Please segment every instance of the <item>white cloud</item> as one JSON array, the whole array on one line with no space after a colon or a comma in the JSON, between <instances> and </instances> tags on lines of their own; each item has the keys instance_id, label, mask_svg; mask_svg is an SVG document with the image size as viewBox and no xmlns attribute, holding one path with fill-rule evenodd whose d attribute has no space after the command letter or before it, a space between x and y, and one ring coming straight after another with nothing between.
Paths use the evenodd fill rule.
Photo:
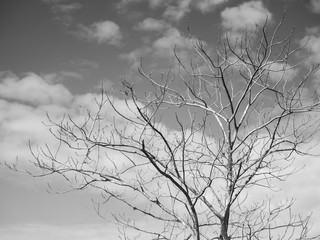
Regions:
<instances>
[{"instance_id":1,"label":"white cloud","mask_svg":"<svg viewBox=\"0 0 320 240\"><path fill-rule=\"evenodd\" d=\"M58 3L68 1L66 0L42 0L42 2L47 3L57 4Z\"/></svg>"},{"instance_id":2,"label":"white cloud","mask_svg":"<svg viewBox=\"0 0 320 240\"><path fill-rule=\"evenodd\" d=\"M97 41L99 44L106 43L113 45L120 45L122 38L122 34L120 28L117 24L112 21L106 21L96 22L92 24L92 25L88 27L86 26L80 25L80 30L79 35L91 41Z\"/></svg>"},{"instance_id":3,"label":"white cloud","mask_svg":"<svg viewBox=\"0 0 320 240\"><path fill-rule=\"evenodd\" d=\"M297 74L291 65L282 63L280 62L271 62L267 64L266 64L264 68L266 71L270 80L274 82L283 81L292 81Z\"/></svg>"},{"instance_id":4,"label":"white cloud","mask_svg":"<svg viewBox=\"0 0 320 240\"><path fill-rule=\"evenodd\" d=\"M136 3L143 1L145 0L120 0L119 2L118 0L117 6L116 4L117 9L122 11L126 9L129 4Z\"/></svg>"},{"instance_id":5,"label":"white cloud","mask_svg":"<svg viewBox=\"0 0 320 240\"><path fill-rule=\"evenodd\" d=\"M306 215L312 213L310 224L314 224L311 233L313 235L320 234L319 228L320 222L320 212L315 210L320 208L320 192L314 189L318 189L320 180L320 175L318 174L320 170L320 165L317 157L307 157L301 158L296 160L294 166L297 169L301 169L300 171L291 176L285 181L279 183L280 187L283 190L276 194L284 199L292 197L296 198L293 206L293 210L295 213L299 213L305 216ZM314 138L315 142L318 140Z\"/></svg>"},{"instance_id":6,"label":"white cloud","mask_svg":"<svg viewBox=\"0 0 320 240\"><path fill-rule=\"evenodd\" d=\"M161 31L169 27L169 24L162 20L151 18L147 18L140 22L139 22L135 28L135 29L143 31Z\"/></svg>"},{"instance_id":7,"label":"white cloud","mask_svg":"<svg viewBox=\"0 0 320 240\"><path fill-rule=\"evenodd\" d=\"M320 13L320 0L311 0L310 4L310 8L313 13Z\"/></svg>"},{"instance_id":8,"label":"white cloud","mask_svg":"<svg viewBox=\"0 0 320 240\"><path fill-rule=\"evenodd\" d=\"M46 119L46 112L50 113L54 119L61 119L68 110L74 98L70 92L63 85L48 83L38 75L33 73L29 73L20 78L12 73L2 73L0 77L0 147L1 151L0 156L1 161L13 162L17 156L22 158L22 165L32 158L28 145L29 139L33 143L38 144L52 141L52 137L48 131L48 129L43 123Z\"/></svg>"},{"instance_id":9,"label":"white cloud","mask_svg":"<svg viewBox=\"0 0 320 240\"><path fill-rule=\"evenodd\" d=\"M46 143L53 146L53 148L59 144L49 132L47 127L42 123L49 123L46 114L47 112L53 121L60 121L66 113L71 115L77 122L81 122L89 109L94 112L98 109L95 99L101 96L98 94L92 94L72 95L66 87L57 83L54 79L51 84L47 82L37 74L29 73L20 78L12 73L2 73L0 76L0 150L1 148L0 157L1 161L13 162L19 155L24 163L25 158L32 159L28 145L29 139L35 147L36 144L42 145ZM109 105L104 110L107 122L112 122L116 114ZM124 101L114 98L114 104L120 109L124 109L126 105ZM66 154L69 152L64 149L61 154ZM118 124L122 123L119 119Z\"/></svg>"},{"instance_id":10,"label":"white cloud","mask_svg":"<svg viewBox=\"0 0 320 240\"><path fill-rule=\"evenodd\" d=\"M1 76L2 81L0 89L5 87L6 96L1 95L4 99L0 100L0 150L0 160L14 160L16 155L20 155L25 156L28 151L27 141L30 137L40 144L50 141L48 137L50 135L46 129L41 123L45 118L45 112L49 112L53 117L53 119L61 119L64 113L69 113L78 121L83 118L86 113L86 108L95 109L93 98L99 96L95 94L86 94L73 96L69 93L69 97L60 95L52 97L50 101L44 100L42 95L35 94L35 97L30 100L30 94L42 91L49 95L56 93L57 89L63 92L68 92L64 86L59 84L50 84L46 83L45 88L42 84L43 80L37 75L33 73L29 73L28 75L19 79L15 74L6 74ZM36 224L32 225L17 226L13 229L9 229L2 226L0 229L1 235L5 240L20 239L57 239L93 239L100 240L107 235L111 238L111 234L118 234L107 228L103 228L85 225L77 225L65 227L60 227L45 225L40 226ZM310 185L309 179L303 179L303 181L294 182L287 182L286 189L289 189L290 195L304 197L312 207L320 206L317 201L309 201L313 198L319 198L319 194L315 195L313 190L317 187L315 183L319 181L319 165L317 161L312 161L305 174L311 177L313 181ZM167 32L161 40L155 42L156 49L164 49L172 47L175 40L170 40L170 36L175 36L174 39L184 38L180 33L171 28L172 32ZM123 124L115 118L114 114L109 106L101 114L106 116L106 124L115 121L119 124ZM124 100L115 99L114 104L122 113L128 113ZM18 87L29 90L23 86L32 85L32 92L25 93L20 89L21 97L12 98L9 96L15 96ZM59 98L64 98L64 102L69 102L65 106L61 106ZM23 103L43 103L36 106L30 106ZM310 211L310 207L303 204L306 212ZM172 138L180 135L178 133L172 132ZM301 186L308 186L308 188L304 188L302 193ZM79 110L79 106L82 106L83 111ZM302 171L301 177L305 176ZM163 126L164 132L167 128ZM6 81L10 84L5 85ZM35 99L37 95L39 99ZM107 135L105 131L103 135ZM117 229L112 226L112 229ZM317 219L319 222L319 215Z\"/></svg>"},{"instance_id":11,"label":"white cloud","mask_svg":"<svg viewBox=\"0 0 320 240\"><path fill-rule=\"evenodd\" d=\"M317 27L307 28L306 33L304 38L300 40L300 44L301 46L305 46L308 51L309 56L306 62L308 66L306 67L310 68L310 65L319 64L320 62L320 26ZM314 86L318 93L320 92L320 72L318 68L318 71L314 73L313 80Z\"/></svg>"},{"instance_id":12,"label":"white cloud","mask_svg":"<svg viewBox=\"0 0 320 240\"><path fill-rule=\"evenodd\" d=\"M196 6L202 13L206 13L211 11L217 6L224 3L228 2L230 0L200 0L198 1L194 1L196 2Z\"/></svg>"},{"instance_id":13,"label":"white cloud","mask_svg":"<svg viewBox=\"0 0 320 240\"><path fill-rule=\"evenodd\" d=\"M313 62L314 63L320 62L320 27L313 27L311 28L307 28L306 32L306 36L300 41L300 44L303 45L307 43L307 48L309 48L310 52L310 56L309 60Z\"/></svg>"},{"instance_id":14,"label":"white cloud","mask_svg":"<svg viewBox=\"0 0 320 240\"><path fill-rule=\"evenodd\" d=\"M198 9L203 13L207 13L213 10L218 6L229 1L230 0L122 0L117 4L117 8L122 11L126 11L130 4L139 3L144 2L142 1L148 2L151 8L164 8L163 16L168 19L174 21L179 21L188 13L193 9Z\"/></svg>"},{"instance_id":15,"label":"white cloud","mask_svg":"<svg viewBox=\"0 0 320 240\"><path fill-rule=\"evenodd\" d=\"M96 87L96 89L101 91L101 92L102 86L104 90L108 90L113 89L113 88L115 84L113 81L107 78L105 78L101 80L100 84L96 85L95 89Z\"/></svg>"},{"instance_id":16,"label":"white cloud","mask_svg":"<svg viewBox=\"0 0 320 240\"><path fill-rule=\"evenodd\" d=\"M52 11L55 13L60 14L71 14L73 11L81 9L82 5L79 3L67 3L69 4L65 3L67 4L57 4L52 7Z\"/></svg>"},{"instance_id":17,"label":"white cloud","mask_svg":"<svg viewBox=\"0 0 320 240\"><path fill-rule=\"evenodd\" d=\"M41 77L46 81L50 83L57 82L61 82L65 80L74 79L81 80L83 79L83 75L77 72L69 71L61 71L61 72L45 74L41 74Z\"/></svg>"},{"instance_id":18,"label":"white cloud","mask_svg":"<svg viewBox=\"0 0 320 240\"><path fill-rule=\"evenodd\" d=\"M174 21L178 21L182 19L185 15L191 11L190 6L192 0L178 0L177 2L176 0L176 5L168 5L165 10L163 14L164 17Z\"/></svg>"},{"instance_id":19,"label":"white cloud","mask_svg":"<svg viewBox=\"0 0 320 240\"><path fill-rule=\"evenodd\" d=\"M189 49L189 50L193 48L192 44L189 38L183 36L179 30L175 28L171 28L166 31L162 37L158 39L153 43L153 47L156 51L155 54L159 56L166 57L172 56L174 48L176 47L178 51L179 50L185 49Z\"/></svg>"},{"instance_id":20,"label":"white cloud","mask_svg":"<svg viewBox=\"0 0 320 240\"><path fill-rule=\"evenodd\" d=\"M20 79L19 77L13 74L6 74L8 73L0 75L2 81L0 84L0 97L6 99L18 101L29 104L36 105L46 105L54 103L57 104L64 104L68 102L72 99L72 95L66 88L59 84L52 85L39 76L33 73L29 73Z\"/></svg>"},{"instance_id":21,"label":"white cloud","mask_svg":"<svg viewBox=\"0 0 320 240\"><path fill-rule=\"evenodd\" d=\"M11 102L3 100L0 100L0 112L1 116L0 121L0 149L2 149L0 156L1 162L5 161L10 163L15 161L17 156L22 161L20 166L25 166L25 163L32 158L28 145L29 140L40 143L45 142L49 143L50 135L43 123L41 122L45 120L45 112L54 110L56 115L60 113L55 110L59 109L62 113L62 107L57 108L53 108L49 105L44 108L36 108L19 103Z\"/></svg>"},{"instance_id":22,"label":"white cloud","mask_svg":"<svg viewBox=\"0 0 320 240\"><path fill-rule=\"evenodd\" d=\"M153 8L161 7L164 6L169 5L176 0L119 0L117 4L116 5L117 9L121 11L126 11L129 5L132 4L144 2L148 2L150 7ZM178 0L179 1L181 0Z\"/></svg>"},{"instance_id":23,"label":"white cloud","mask_svg":"<svg viewBox=\"0 0 320 240\"><path fill-rule=\"evenodd\" d=\"M141 77L139 74L137 77L137 70L140 66L142 61L143 67L146 72L150 71L156 73L166 72L169 67L173 67L173 65L177 63L175 56L175 52L184 63L189 62L191 58L190 54L194 54L194 48L192 40L187 36L180 32L176 27L170 27L164 31L158 32L158 37L151 41L146 42L143 47L134 50L128 53L124 53L119 55L120 58L128 61L132 70L129 73L132 78L141 81ZM159 37L160 32L161 34Z\"/></svg>"},{"instance_id":24,"label":"white cloud","mask_svg":"<svg viewBox=\"0 0 320 240\"><path fill-rule=\"evenodd\" d=\"M57 240L55 239L66 240L74 239L81 240L105 240L107 235L111 239L117 239L118 232L115 226L110 226L106 221L106 224L87 224L63 225L41 224L21 224L2 226L0 227L1 237L2 240L18 240L22 239L29 240L41 240L45 239L50 240Z\"/></svg>"},{"instance_id":25,"label":"white cloud","mask_svg":"<svg viewBox=\"0 0 320 240\"><path fill-rule=\"evenodd\" d=\"M141 61L141 58L150 53L151 51L152 53L152 49L148 47L142 47L144 48L140 48L136 49L129 53L124 53L119 55L120 58L129 61L130 65L131 65L131 69L137 70L140 65Z\"/></svg>"},{"instance_id":26,"label":"white cloud","mask_svg":"<svg viewBox=\"0 0 320 240\"><path fill-rule=\"evenodd\" d=\"M190 38L183 35L178 29L173 27L169 27L168 29L162 32L162 35L149 44L147 44L143 47L134 50L128 53L118 55L120 58L129 61L132 70L136 70L140 65L142 57L145 69L151 70L156 68L155 63L159 68L163 63L167 67L168 62L171 66L173 64L172 59L174 59L174 49L182 60L190 60L190 53L192 53L193 47L192 42ZM166 71L165 69L162 70Z\"/></svg>"},{"instance_id":27,"label":"white cloud","mask_svg":"<svg viewBox=\"0 0 320 240\"><path fill-rule=\"evenodd\" d=\"M77 2L65 3L67 1L63 0L43 0L41 1L45 3L51 5L51 10L54 15L54 18L58 21L62 23L67 26L71 24L72 23L74 19L72 15L73 15L74 12L82 8L82 6L81 4Z\"/></svg>"},{"instance_id":28,"label":"white cloud","mask_svg":"<svg viewBox=\"0 0 320 240\"><path fill-rule=\"evenodd\" d=\"M270 21L272 19L272 15L266 7L264 6L262 1L251 1L249 2L245 2L240 5L236 7L228 7L224 9L221 13L222 23L223 28L227 30L227 31L236 32L243 30L253 30L257 24L259 25L263 24L266 20L267 16Z\"/></svg>"}]
</instances>

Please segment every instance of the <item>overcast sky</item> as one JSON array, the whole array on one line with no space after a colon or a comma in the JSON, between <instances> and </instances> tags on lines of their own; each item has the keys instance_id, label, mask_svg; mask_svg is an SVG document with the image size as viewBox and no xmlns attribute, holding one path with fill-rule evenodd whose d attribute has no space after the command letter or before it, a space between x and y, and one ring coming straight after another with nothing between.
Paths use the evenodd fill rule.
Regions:
<instances>
[{"instance_id":1,"label":"overcast sky","mask_svg":"<svg viewBox=\"0 0 320 240\"><path fill-rule=\"evenodd\" d=\"M138 89L144 90L144 85L136 71L141 59L147 70L164 71L172 65L172 51L175 46L181 50L190 51L189 35L202 40L209 44L217 42L218 36L227 32L235 37L241 30L254 28L256 24L262 24L267 16L271 25L277 23L282 16L286 4L287 11L281 34L288 34L295 26L295 35L293 45L299 46L309 40L310 64L320 61L320 0L267 0L253 1L231 0L92 0L88 1L72 0L0 0L0 161L14 162L18 156L23 166L29 166L28 162L31 158L28 148L28 140L35 144L52 141L43 123L47 111L58 119L64 113L72 112L79 106L87 106L91 95L103 83L104 87L119 89L123 77L134 83ZM117 235L117 229L97 216L92 207L91 198L96 197L96 193L88 191L58 195L47 193L46 179L36 179L0 168L0 236L2 240L28 239L94 240L111 239ZM300 159L299 165L306 165L305 169L287 182L282 193L287 196L297 198L295 210L303 213L314 212L312 221L319 230L320 223L320 163L317 158ZM320 73L319 77L312 80L311 88L320 89ZM57 181L53 178L47 181Z\"/></svg>"}]
</instances>

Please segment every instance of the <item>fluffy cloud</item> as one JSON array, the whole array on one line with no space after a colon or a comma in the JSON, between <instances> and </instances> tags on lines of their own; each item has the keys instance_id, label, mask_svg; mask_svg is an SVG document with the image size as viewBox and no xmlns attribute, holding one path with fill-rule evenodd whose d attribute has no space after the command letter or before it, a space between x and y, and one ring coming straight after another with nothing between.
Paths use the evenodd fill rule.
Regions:
<instances>
[{"instance_id":1,"label":"fluffy cloud","mask_svg":"<svg viewBox=\"0 0 320 240\"><path fill-rule=\"evenodd\" d=\"M147 31L161 31L169 27L169 24L162 20L160 20L152 18L147 18L140 22L139 22L135 28L136 30Z\"/></svg>"},{"instance_id":2,"label":"fluffy cloud","mask_svg":"<svg viewBox=\"0 0 320 240\"><path fill-rule=\"evenodd\" d=\"M45 147L46 143L54 153L56 149L60 149L58 156L65 160L68 156L72 156L72 151L63 147L59 148L59 143L50 133L48 127L43 124L43 122L48 123L45 113L48 113L53 121L59 121L63 118L65 114L70 114L76 122L83 122L89 108L93 113L97 108L95 100L100 94L91 94L73 95L62 85L53 80L53 83L49 83L35 73L29 73L21 77L8 72L0 74L0 150L0 159L1 163L6 162L9 164L13 162L19 157L19 167L23 169L33 170L29 160L33 159L29 149L28 140L37 154L36 146ZM99 240L104 238L106 234L112 238L116 238L118 234L116 226L104 225L88 225L58 226L41 224L23 225L15 225L13 226L0 224L1 239L94 239ZM106 123L112 123L115 119L115 113L109 105L102 114L105 116ZM114 103L118 110L123 112L127 111L126 104L123 100L114 98ZM6 179L6 181L14 181L18 184L26 184L18 182L16 177L11 173L12 177ZM59 185L60 181L59 178L51 178L54 184ZM120 128L123 121L119 120L116 125ZM60 185L65 186L65 182Z\"/></svg>"},{"instance_id":3,"label":"fluffy cloud","mask_svg":"<svg viewBox=\"0 0 320 240\"><path fill-rule=\"evenodd\" d=\"M67 0L42 0L42 2L47 3L57 4L61 2L65 2Z\"/></svg>"},{"instance_id":4,"label":"fluffy cloud","mask_svg":"<svg viewBox=\"0 0 320 240\"><path fill-rule=\"evenodd\" d=\"M164 31L160 37L155 40L149 45L136 49L129 53L121 54L119 57L122 59L128 60L131 66L131 69L137 69L140 65L141 58L153 58L157 59L157 64L161 64L164 59L167 62L168 59L172 59L173 55L173 52L175 48L181 58L188 59L187 55L188 55L193 47L191 40L187 37L182 34L178 29L173 27L169 27L168 29Z\"/></svg>"},{"instance_id":5,"label":"fluffy cloud","mask_svg":"<svg viewBox=\"0 0 320 240\"><path fill-rule=\"evenodd\" d=\"M282 63L275 62L271 62L267 64L266 64L264 69L267 71L268 76L270 80L274 82L283 81L292 81L297 74L291 65Z\"/></svg>"},{"instance_id":6,"label":"fluffy cloud","mask_svg":"<svg viewBox=\"0 0 320 240\"><path fill-rule=\"evenodd\" d=\"M131 67L131 69L137 70L140 65L141 61L141 58L146 55L148 55L151 51L152 53L152 49L148 47L142 47L144 48L140 48L136 49L129 53L124 53L119 55L120 58L126 60L130 63Z\"/></svg>"},{"instance_id":7,"label":"fluffy cloud","mask_svg":"<svg viewBox=\"0 0 320 240\"><path fill-rule=\"evenodd\" d=\"M97 105L95 100L102 97L98 94L91 93L79 95L72 95L66 87L53 81L49 83L35 73L29 73L20 78L16 75L12 73L2 73L0 76L0 150L1 148L0 157L1 161L6 161L10 162L15 161L17 156L30 159L31 157L28 143L29 139L33 145L43 145L47 143L54 148L59 142L55 140L43 123L49 123L46 116L47 112L53 121L60 121L65 114L69 114L76 122L83 122L88 110L95 112L97 111ZM116 115L111 106L107 105L104 109L102 114L106 115L105 120L111 123ZM117 108L123 112L125 112L126 103L114 97L114 103ZM70 152L64 150L61 154L67 154ZM118 123L121 127L121 118Z\"/></svg>"},{"instance_id":8,"label":"fluffy cloud","mask_svg":"<svg viewBox=\"0 0 320 240\"><path fill-rule=\"evenodd\" d=\"M303 45L307 43L307 46L310 50L310 56L309 60L314 63L320 62L320 27L311 27L313 28L308 28L306 31L306 35L300 42L301 45Z\"/></svg>"},{"instance_id":9,"label":"fluffy cloud","mask_svg":"<svg viewBox=\"0 0 320 240\"><path fill-rule=\"evenodd\" d=\"M310 4L310 8L313 13L320 13L320 0L311 0Z\"/></svg>"},{"instance_id":10,"label":"fluffy cloud","mask_svg":"<svg viewBox=\"0 0 320 240\"><path fill-rule=\"evenodd\" d=\"M2 149L0 156L1 161L13 162L17 156L30 159L31 155L28 146L29 139L34 143L43 143L52 141L52 137L43 123L46 119L47 112L53 115L54 119L59 119L65 114L73 101L74 97L63 85L48 83L38 75L33 73L29 73L20 78L16 75L11 73L1 73L0 78L0 149Z\"/></svg>"},{"instance_id":11,"label":"fluffy cloud","mask_svg":"<svg viewBox=\"0 0 320 240\"><path fill-rule=\"evenodd\" d=\"M0 107L0 150L0 160L14 160L16 155L20 155L27 156L28 151L27 140L31 138L41 144L50 141L48 132L41 122L45 119L45 113L48 112L53 115L53 119L61 119L64 113L70 113L76 120L83 119L87 108L94 109L95 102L92 100L99 95L91 94L86 94L74 96L62 85L58 84L48 84L40 77L34 73L30 73L25 76L20 78L13 74L1 74L1 83L0 89L6 89L5 94L1 94ZM46 234L54 239L58 238L67 239L74 237L87 239L89 235L93 239L100 239L100 234L105 236L105 231L101 232L97 228L90 226L75 226L69 230L61 227L57 228L53 226L39 226L31 225L18 228L19 231L2 228L0 230L7 239L21 239L22 235L26 239L43 239ZM315 183L319 182L319 165L315 158L312 161L307 163L307 168L301 172L298 178L286 182L285 189L289 189L289 195L303 197L309 204L301 203L300 208L304 207L305 212L309 212L311 208L319 207L319 201L311 201L310 199L319 199L319 194L314 194L314 189L317 187ZM173 35L177 38L184 37L172 30L174 32L168 32L168 36L164 36L162 40L154 43L158 49L172 47L170 43L175 42L166 40L166 37ZM126 105L123 100L115 99L114 104L122 113L127 113ZM110 107L100 114L106 113L106 123L116 121ZM22 88L19 93L22 96L12 98L11 96L16 96L18 87ZM53 93L57 94L57 90L66 93L55 97ZM51 95L48 99L38 93L40 92ZM312 177L313 183L308 179L302 177L306 175ZM309 186L305 188L301 192L301 186ZM24 86L32 86L31 90ZM31 92L35 96L30 99ZM82 106L83 111L79 110L79 106ZM173 133L172 137L179 136ZM319 223L319 216L317 215L317 220ZM55 235L59 231L59 236ZM27 92L23 93L22 89ZM60 103L68 103L63 105ZM117 120L117 124L121 124Z\"/></svg>"},{"instance_id":12,"label":"fluffy cloud","mask_svg":"<svg viewBox=\"0 0 320 240\"><path fill-rule=\"evenodd\" d=\"M150 8L164 8L163 16L167 19L173 21L179 21L188 13L193 9L199 10L203 13L208 13L215 9L217 6L229 1L230 0L122 0L117 4L117 8L122 11L126 11L129 4L139 3L144 1L149 3Z\"/></svg>"},{"instance_id":13,"label":"fluffy cloud","mask_svg":"<svg viewBox=\"0 0 320 240\"><path fill-rule=\"evenodd\" d=\"M96 89L101 90L112 89L114 85L114 82L107 78L104 78L100 83L100 84L95 87Z\"/></svg>"},{"instance_id":14,"label":"fluffy cloud","mask_svg":"<svg viewBox=\"0 0 320 240\"><path fill-rule=\"evenodd\" d=\"M52 7L52 11L55 13L60 14L71 14L73 11L81 9L82 5L79 3L69 3L67 4L56 4Z\"/></svg>"},{"instance_id":15,"label":"fluffy cloud","mask_svg":"<svg viewBox=\"0 0 320 240\"><path fill-rule=\"evenodd\" d=\"M160 6L164 4L165 1L166 3L166 0L149 0L149 3L152 8L155 8Z\"/></svg>"},{"instance_id":16,"label":"fluffy cloud","mask_svg":"<svg viewBox=\"0 0 320 240\"><path fill-rule=\"evenodd\" d=\"M181 49L192 49L192 45L190 41L187 37L183 36L179 30L175 28L171 28L166 31L162 37L156 40L153 44L153 46L156 50L157 55L161 56L165 56L172 55L173 50L176 46L178 50Z\"/></svg>"},{"instance_id":17,"label":"fluffy cloud","mask_svg":"<svg viewBox=\"0 0 320 240\"><path fill-rule=\"evenodd\" d=\"M217 6L224 3L228 2L228 0L203 0L199 1L196 1L196 6L202 13L206 13L211 11Z\"/></svg>"},{"instance_id":18,"label":"fluffy cloud","mask_svg":"<svg viewBox=\"0 0 320 240\"><path fill-rule=\"evenodd\" d=\"M118 234L117 229L113 226L105 227L109 225L108 224L78 224L66 226L61 225L43 224L22 224L10 226L2 226L0 229L1 234L4 240L16 240L20 239L31 240L40 240L44 239L51 240L59 239L64 240L76 239L81 240L89 239L94 240L101 240L106 239L105 236L116 239Z\"/></svg>"},{"instance_id":19,"label":"fluffy cloud","mask_svg":"<svg viewBox=\"0 0 320 240\"><path fill-rule=\"evenodd\" d=\"M22 166L25 166L25 162L31 158L31 154L28 145L28 141L37 142L49 142L50 138L48 132L42 122L45 120L45 111L57 110L48 106L45 108L36 108L19 103L2 100L0 100L0 112L1 116L0 121L0 149L2 149L0 156L1 162L14 162L18 156L22 161ZM62 109L60 106L58 109Z\"/></svg>"},{"instance_id":20,"label":"fluffy cloud","mask_svg":"<svg viewBox=\"0 0 320 240\"><path fill-rule=\"evenodd\" d=\"M307 27L305 37L300 40L300 45L304 47L308 50L308 58L306 62L308 65L318 64L320 61L320 26L316 27L308 28ZM320 71L318 70L315 74L314 82L316 86L314 88L319 89L320 81Z\"/></svg>"},{"instance_id":21,"label":"fluffy cloud","mask_svg":"<svg viewBox=\"0 0 320 240\"><path fill-rule=\"evenodd\" d=\"M117 9L122 11L126 9L129 4L136 3L143 1L145 0L120 0L119 2L118 0L117 6L116 4Z\"/></svg>"},{"instance_id":22,"label":"fluffy cloud","mask_svg":"<svg viewBox=\"0 0 320 240\"><path fill-rule=\"evenodd\" d=\"M320 63L320 25L319 27L315 27L309 28L306 30L306 34L304 38L300 40L300 44L301 46L305 46L305 44L309 52L307 53L309 54L308 58L306 62L308 66L306 67L310 68L310 65L316 65ZM313 81L314 87L319 94L320 92L320 70L318 69L315 73L313 77Z\"/></svg>"},{"instance_id":23,"label":"fluffy cloud","mask_svg":"<svg viewBox=\"0 0 320 240\"><path fill-rule=\"evenodd\" d=\"M177 5L168 5L166 9L163 14L163 16L170 19L170 20L177 21L181 20L191 9L190 10L190 5L192 0L178 0L176 4Z\"/></svg>"},{"instance_id":24,"label":"fluffy cloud","mask_svg":"<svg viewBox=\"0 0 320 240\"><path fill-rule=\"evenodd\" d=\"M45 3L51 5L51 10L54 15L54 18L65 25L69 25L72 23L73 19L73 18L72 14L76 11L82 8L82 6L81 4L77 2L65 3L65 1L63 0L43 0L41 1Z\"/></svg>"},{"instance_id":25,"label":"fluffy cloud","mask_svg":"<svg viewBox=\"0 0 320 240\"><path fill-rule=\"evenodd\" d=\"M48 82L61 82L68 79L74 79L81 80L83 79L83 75L77 72L69 71L62 71L55 73L43 74L40 76Z\"/></svg>"},{"instance_id":26,"label":"fluffy cloud","mask_svg":"<svg viewBox=\"0 0 320 240\"><path fill-rule=\"evenodd\" d=\"M223 28L227 30L227 31L236 32L243 30L253 30L257 24L259 25L263 24L268 16L268 20L272 19L272 15L266 7L264 6L262 1L252 1L248 2L245 2L238 6L229 8L229 7L225 8L221 13L222 23Z\"/></svg>"},{"instance_id":27,"label":"fluffy cloud","mask_svg":"<svg viewBox=\"0 0 320 240\"><path fill-rule=\"evenodd\" d=\"M107 21L96 22L94 23L90 26L89 27L81 25L79 35L84 38L90 41L95 41L99 43L99 44L106 43L113 45L120 45L122 38L122 34L119 26L115 23L107 20Z\"/></svg>"},{"instance_id":28,"label":"fluffy cloud","mask_svg":"<svg viewBox=\"0 0 320 240\"><path fill-rule=\"evenodd\" d=\"M2 81L0 84L0 97L6 99L17 101L29 104L35 105L60 104L65 104L72 99L72 95L66 88L59 84L52 85L39 76L33 73L29 73L20 79L19 77L11 73L1 73L0 77Z\"/></svg>"}]
</instances>

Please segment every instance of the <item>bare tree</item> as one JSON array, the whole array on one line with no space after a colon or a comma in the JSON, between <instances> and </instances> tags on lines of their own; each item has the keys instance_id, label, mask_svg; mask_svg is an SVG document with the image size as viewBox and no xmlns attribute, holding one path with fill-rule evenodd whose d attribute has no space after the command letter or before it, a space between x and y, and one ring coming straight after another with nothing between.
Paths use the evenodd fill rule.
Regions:
<instances>
[{"instance_id":1,"label":"bare tree","mask_svg":"<svg viewBox=\"0 0 320 240\"><path fill-rule=\"evenodd\" d=\"M178 50L174 51L178 67L158 77L147 74L142 66L138 70L151 90L143 95L137 93L130 81L123 81L125 109L118 104L120 100L105 91L96 95L96 112L88 111L82 119L75 119L70 115L58 122L49 119L50 131L62 145L55 151L49 147L33 150L36 166L42 170L41 176L60 174L70 183L71 189L82 189L92 187L101 190L105 205L114 201L123 205L124 213L118 212L112 214L114 222L118 224L126 237L136 231L140 234L135 238L152 239L308 239L308 216L304 218L293 214L291 208L293 201L289 200L276 205L270 198L252 199L255 190L262 188L273 191L277 182L283 180L295 171L291 164L295 157L308 154L312 146L314 136L319 130L318 114L320 103L316 94L308 90L309 80L318 67L310 65L310 71L306 71L305 58L298 57L304 52L302 47L291 49L292 33L282 39L278 36L282 21L268 33L267 22L253 33L245 32L240 39L222 38L213 51L202 41L190 39L194 47L194 53L189 65L179 57ZM61 151L66 146L70 151L68 158ZM98 213L103 214L98 204Z\"/></svg>"}]
</instances>

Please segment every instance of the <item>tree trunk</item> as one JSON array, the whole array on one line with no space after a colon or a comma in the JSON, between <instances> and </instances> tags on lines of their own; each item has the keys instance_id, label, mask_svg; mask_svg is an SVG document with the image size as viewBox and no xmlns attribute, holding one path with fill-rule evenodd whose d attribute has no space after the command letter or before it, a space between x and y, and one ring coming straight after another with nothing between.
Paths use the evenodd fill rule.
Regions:
<instances>
[{"instance_id":1,"label":"tree trunk","mask_svg":"<svg viewBox=\"0 0 320 240\"><path fill-rule=\"evenodd\" d=\"M221 240L230 240L230 237L228 235L229 216L230 210L230 206L227 207L227 208L224 216L222 220L221 218L221 230L219 238Z\"/></svg>"}]
</instances>

